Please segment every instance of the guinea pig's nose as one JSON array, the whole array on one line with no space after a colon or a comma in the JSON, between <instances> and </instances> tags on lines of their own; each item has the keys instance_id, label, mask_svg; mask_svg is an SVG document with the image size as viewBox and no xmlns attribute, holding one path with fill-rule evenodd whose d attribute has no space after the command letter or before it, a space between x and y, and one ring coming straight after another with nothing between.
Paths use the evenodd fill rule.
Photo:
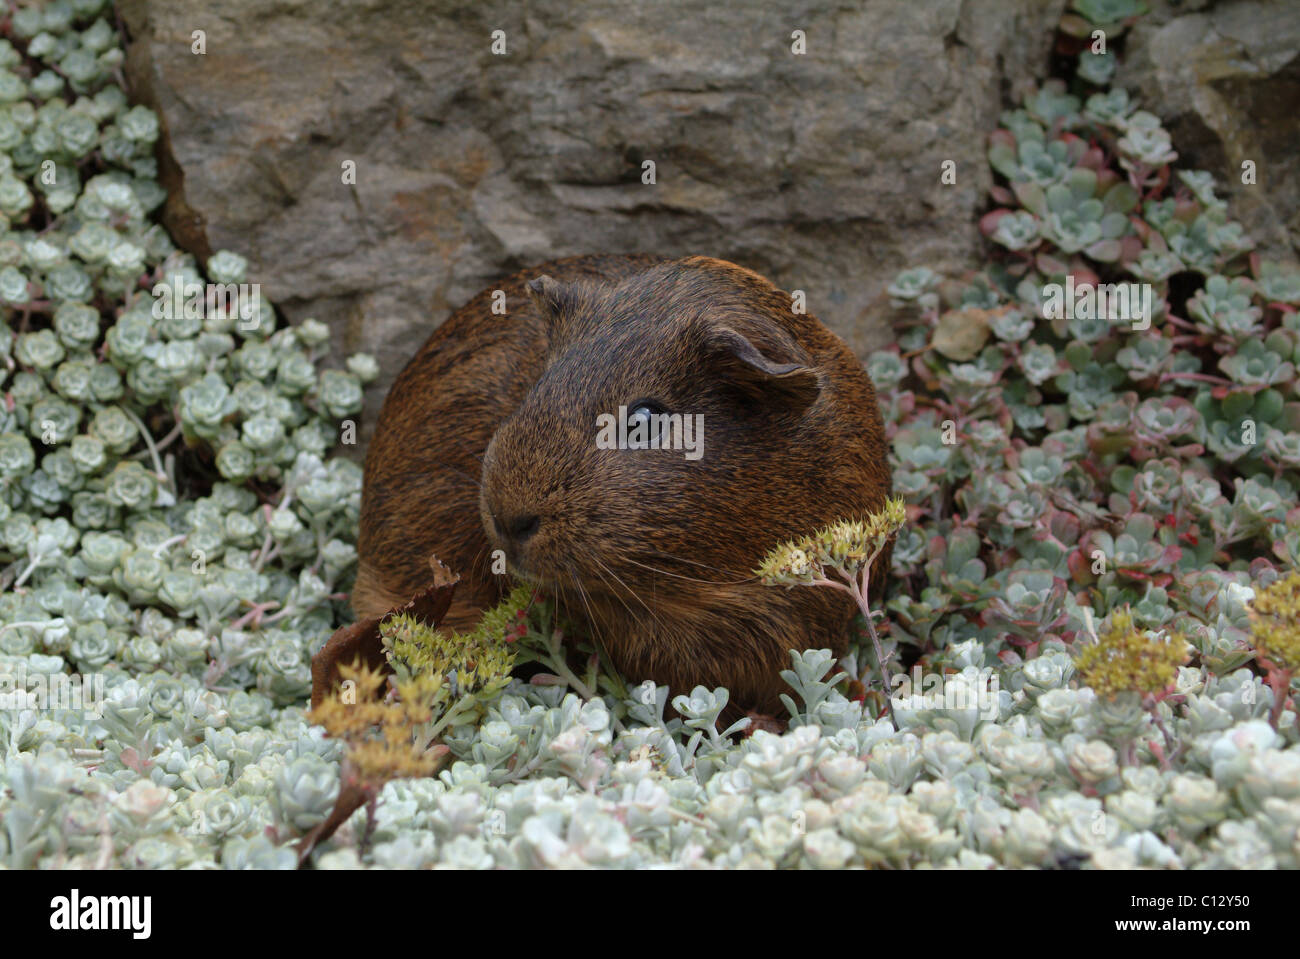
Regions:
<instances>
[{"instance_id":1,"label":"guinea pig's nose","mask_svg":"<svg viewBox=\"0 0 1300 959\"><path fill-rule=\"evenodd\" d=\"M540 518L534 514L524 514L502 519L494 515L493 519L501 536L520 544L524 543L536 533L540 524Z\"/></svg>"}]
</instances>

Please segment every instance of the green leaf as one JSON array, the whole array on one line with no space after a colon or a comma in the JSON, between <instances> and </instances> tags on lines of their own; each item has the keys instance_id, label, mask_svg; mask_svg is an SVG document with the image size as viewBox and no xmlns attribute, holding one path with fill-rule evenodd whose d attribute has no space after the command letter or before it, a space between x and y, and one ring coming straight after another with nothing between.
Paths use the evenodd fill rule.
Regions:
<instances>
[{"instance_id":1,"label":"green leaf","mask_svg":"<svg viewBox=\"0 0 1300 959\"><path fill-rule=\"evenodd\" d=\"M1040 185L1028 182L1017 182L1012 184L1012 189L1017 199L1023 207L1041 218L1046 215L1048 208L1045 191Z\"/></svg>"},{"instance_id":2,"label":"green leaf","mask_svg":"<svg viewBox=\"0 0 1300 959\"><path fill-rule=\"evenodd\" d=\"M1119 259L1122 251L1122 247L1119 241L1114 239L1104 239L1086 248L1084 252L1091 258L1099 262L1113 262Z\"/></svg>"},{"instance_id":3,"label":"green leaf","mask_svg":"<svg viewBox=\"0 0 1300 959\"><path fill-rule=\"evenodd\" d=\"M1139 200L1139 195L1127 181L1121 181L1112 186L1104 195L1103 200L1106 210L1121 213L1128 213L1137 207Z\"/></svg>"}]
</instances>

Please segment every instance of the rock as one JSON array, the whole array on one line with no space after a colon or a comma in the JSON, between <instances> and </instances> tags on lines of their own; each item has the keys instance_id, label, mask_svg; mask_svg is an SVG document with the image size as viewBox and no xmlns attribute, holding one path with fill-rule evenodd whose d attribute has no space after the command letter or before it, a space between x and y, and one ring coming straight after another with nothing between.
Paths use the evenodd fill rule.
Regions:
<instances>
[{"instance_id":1,"label":"rock","mask_svg":"<svg viewBox=\"0 0 1300 959\"><path fill-rule=\"evenodd\" d=\"M773 3L539 3L387 0L231 0L216 11L205 0L122 0L120 8L131 38L127 72L135 96L162 114L169 225L178 241L201 257L225 247L249 257L251 277L292 322L312 315L332 325L335 349L373 351L385 375L367 405L372 418L387 384L436 324L492 280L532 262L586 252L704 253L740 262L807 296L808 307L862 354L889 340L883 288L902 267L923 263L948 272L975 266L983 246L976 224L990 183L983 151L1007 96L1041 73L1064 0L919 0L915 2L810 0L793 15ZM806 32L807 54L791 53L794 30ZM205 30L206 54L191 53L192 32ZM490 52L494 30L505 31L506 55ZM955 161L956 184L939 182L945 160ZM656 183L642 184L642 163L656 163ZM343 183L344 161L356 163L356 185Z\"/></svg>"},{"instance_id":2,"label":"rock","mask_svg":"<svg viewBox=\"0 0 1300 959\"><path fill-rule=\"evenodd\" d=\"M1264 258L1293 260L1300 252L1300 15L1291 0L1241 0L1208 5L1202 0L1183 4L1153 3L1150 14L1139 19L1129 33L1115 82L1133 92L1145 108L1161 117L1179 154L1179 168L1210 170L1221 184L1216 192L1229 201L1230 214L1242 222ZM1242 184L1242 163L1249 160L1255 162L1256 184Z\"/></svg>"}]
</instances>

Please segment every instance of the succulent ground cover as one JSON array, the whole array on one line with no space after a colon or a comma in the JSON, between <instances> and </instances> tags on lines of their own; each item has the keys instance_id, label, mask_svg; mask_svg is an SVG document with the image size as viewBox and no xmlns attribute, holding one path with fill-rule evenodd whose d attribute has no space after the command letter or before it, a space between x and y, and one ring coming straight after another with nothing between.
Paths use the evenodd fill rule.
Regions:
<instances>
[{"instance_id":1,"label":"succulent ground cover","mask_svg":"<svg viewBox=\"0 0 1300 959\"><path fill-rule=\"evenodd\" d=\"M726 690L672 691L609 674L594 651L572 668L552 609L519 590L472 635L456 638L398 618L382 630L404 694L385 701L382 683L358 673L355 704L306 717L310 656L347 617L360 486L359 468L337 454L376 365L365 355L326 369L327 328L310 320L289 328L264 300L252 310L153 311L197 282L241 283L244 261L221 251L200 271L157 224L156 116L127 102L118 72L123 51L104 0L57 0L0 18L0 587L0 863L13 867L296 867L296 842L326 821L346 776L371 784L372 799L314 851L314 866L1051 867L1300 866L1300 743L1293 697L1300 660L1300 379L1300 271L1257 257L1206 173L1178 168L1175 145L1137 96L1106 87L1126 23L1144 11L1127 0L1077 0L1057 39L1070 68L1005 114L988 147L996 182L981 228L990 240L983 270L946 278L918 265L893 281L898 346L869 357L893 445L896 490L906 503L876 647L864 634L840 663L824 650L791 656L788 732L720 730ZM777 588L807 588L823 568L859 569L873 546L852 541L870 522L787 545L765 569ZM47 708L51 683L102 682L99 708ZM510 666L530 660L545 670L529 684L509 677ZM881 671L908 681L885 709ZM1112 49L1092 51L1100 27Z\"/></svg>"}]
</instances>

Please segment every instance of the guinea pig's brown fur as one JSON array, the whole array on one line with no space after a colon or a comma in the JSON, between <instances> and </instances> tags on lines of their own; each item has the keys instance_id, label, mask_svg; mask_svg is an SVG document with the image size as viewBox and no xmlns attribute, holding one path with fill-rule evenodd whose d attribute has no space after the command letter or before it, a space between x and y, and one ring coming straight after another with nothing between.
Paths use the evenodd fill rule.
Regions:
<instances>
[{"instance_id":1,"label":"guinea pig's brown fur","mask_svg":"<svg viewBox=\"0 0 1300 959\"><path fill-rule=\"evenodd\" d=\"M762 586L752 572L771 547L842 519L881 508L891 489L886 444L873 384L847 345L811 315L792 313L790 297L761 276L728 262L704 257L590 256L549 262L502 281L509 315L493 315L491 289L480 294L439 327L397 378L383 406L366 459L354 609L361 618L381 615L427 585L430 553L463 576L446 624L466 629L506 591L507 576L492 574L492 551L502 549L512 573L554 595L602 646L630 684L651 678L677 694L697 686L727 686L736 707L777 712L790 650L826 647L843 653L856 607L845 593L827 588ZM597 417L645 401L670 413L703 414L703 456L690 461L680 449L602 449L597 447Z\"/></svg>"}]
</instances>

